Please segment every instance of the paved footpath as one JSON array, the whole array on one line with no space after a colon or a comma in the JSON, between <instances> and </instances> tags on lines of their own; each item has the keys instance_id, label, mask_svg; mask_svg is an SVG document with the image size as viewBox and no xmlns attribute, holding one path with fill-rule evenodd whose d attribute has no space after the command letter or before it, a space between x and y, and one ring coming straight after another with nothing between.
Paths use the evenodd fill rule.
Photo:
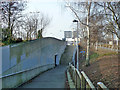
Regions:
<instances>
[{"instance_id":1,"label":"paved footpath","mask_svg":"<svg viewBox=\"0 0 120 90\"><path fill-rule=\"evenodd\" d=\"M45 72L41 74L30 82L31 83L27 83L19 87L20 88L65 88L65 79L66 81L65 75L65 71L67 67L62 65L60 65L55 68Z\"/></svg>"}]
</instances>

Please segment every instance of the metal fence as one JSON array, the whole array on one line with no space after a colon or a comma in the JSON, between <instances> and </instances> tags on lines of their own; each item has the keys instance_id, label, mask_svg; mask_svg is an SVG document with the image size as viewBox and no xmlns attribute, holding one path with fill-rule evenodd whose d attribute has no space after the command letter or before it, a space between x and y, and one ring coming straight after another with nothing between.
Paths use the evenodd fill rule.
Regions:
<instances>
[{"instance_id":1,"label":"metal fence","mask_svg":"<svg viewBox=\"0 0 120 90\"><path fill-rule=\"evenodd\" d=\"M79 90L87 90L85 89L90 90L105 90L103 89L107 90L109 89L101 82L98 82L97 85L98 85L96 88L87 76L84 71L79 72L78 69L77 69L71 64L69 64L68 71L69 72L74 83L76 89Z\"/></svg>"},{"instance_id":2,"label":"metal fence","mask_svg":"<svg viewBox=\"0 0 120 90\"><path fill-rule=\"evenodd\" d=\"M114 44L114 46L107 44L109 45L102 44L104 45L100 44L99 43L98 48L106 49L107 50L116 51L116 52L120 51L119 49L118 51L118 46L117 45L115 46ZM95 46L96 46L96 45L95 44ZM119 47L120 49L120 46Z\"/></svg>"}]
</instances>

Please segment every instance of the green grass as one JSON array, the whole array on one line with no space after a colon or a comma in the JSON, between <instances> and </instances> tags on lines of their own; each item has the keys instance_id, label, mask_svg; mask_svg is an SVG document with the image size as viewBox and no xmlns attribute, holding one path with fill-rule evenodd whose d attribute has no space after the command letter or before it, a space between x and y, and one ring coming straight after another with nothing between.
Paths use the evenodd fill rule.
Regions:
<instances>
[{"instance_id":1,"label":"green grass","mask_svg":"<svg viewBox=\"0 0 120 90\"><path fill-rule=\"evenodd\" d=\"M98 57L99 58L104 56L117 55L117 53L115 52L110 52L108 53L101 54L95 53L94 52L91 56L90 54L90 61L91 63L96 61Z\"/></svg>"},{"instance_id":2,"label":"green grass","mask_svg":"<svg viewBox=\"0 0 120 90\"><path fill-rule=\"evenodd\" d=\"M107 51L103 52L105 51L100 52L102 51L94 51L96 52L91 52L90 59L90 63L94 63L95 62L100 58L105 56L118 55L118 53L117 52L109 51L105 52ZM86 60L81 60L80 64L81 62L84 66Z\"/></svg>"},{"instance_id":3,"label":"green grass","mask_svg":"<svg viewBox=\"0 0 120 90\"><path fill-rule=\"evenodd\" d=\"M109 52L111 53L107 53L99 55L100 57L113 55L117 55L117 52Z\"/></svg>"},{"instance_id":4,"label":"green grass","mask_svg":"<svg viewBox=\"0 0 120 90\"><path fill-rule=\"evenodd\" d=\"M96 53L92 53L94 54L90 55L90 59L93 59L98 57L100 55Z\"/></svg>"},{"instance_id":5,"label":"green grass","mask_svg":"<svg viewBox=\"0 0 120 90\"><path fill-rule=\"evenodd\" d=\"M99 54L97 53L92 53L94 54L90 55L90 63L92 63L96 61L99 56Z\"/></svg>"}]
</instances>

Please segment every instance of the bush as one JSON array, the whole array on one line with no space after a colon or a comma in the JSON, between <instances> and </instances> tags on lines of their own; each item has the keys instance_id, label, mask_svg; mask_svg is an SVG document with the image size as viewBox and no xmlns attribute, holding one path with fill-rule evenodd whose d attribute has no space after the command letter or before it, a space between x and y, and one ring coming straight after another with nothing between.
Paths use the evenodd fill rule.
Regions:
<instances>
[{"instance_id":1,"label":"bush","mask_svg":"<svg viewBox=\"0 0 120 90\"><path fill-rule=\"evenodd\" d=\"M98 57L100 55L96 53L92 53L94 54L90 55L90 59L93 59Z\"/></svg>"},{"instance_id":2,"label":"bush","mask_svg":"<svg viewBox=\"0 0 120 90\"><path fill-rule=\"evenodd\" d=\"M22 42L23 41L22 38L17 38L16 43Z\"/></svg>"}]
</instances>

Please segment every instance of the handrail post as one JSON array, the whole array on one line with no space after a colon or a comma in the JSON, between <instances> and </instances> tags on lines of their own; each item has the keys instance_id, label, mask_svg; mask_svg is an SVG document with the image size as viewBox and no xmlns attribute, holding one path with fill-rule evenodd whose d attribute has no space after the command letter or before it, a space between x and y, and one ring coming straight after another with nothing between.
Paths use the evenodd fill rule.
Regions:
<instances>
[{"instance_id":1,"label":"handrail post","mask_svg":"<svg viewBox=\"0 0 120 90\"><path fill-rule=\"evenodd\" d=\"M73 69L74 72L73 73L73 79L76 87L76 74L74 66Z\"/></svg>"},{"instance_id":2,"label":"handrail post","mask_svg":"<svg viewBox=\"0 0 120 90\"><path fill-rule=\"evenodd\" d=\"M84 90L85 90L85 79L83 75L81 75L81 89Z\"/></svg>"},{"instance_id":3,"label":"handrail post","mask_svg":"<svg viewBox=\"0 0 120 90\"><path fill-rule=\"evenodd\" d=\"M87 76L83 71L81 73L83 77L82 78L85 78L83 79L83 82L85 85L82 86L86 89L86 84L88 84L89 87L91 88L92 90L95 90L95 88L94 86L88 77ZM86 79L84 80L84 79Z\"/></svg>"},{"instance_id":4,"label":"handrail post","mask_svg":"<svg viewBox=\"0 0 120 90\"><path fill-rule=\"evenodd\" d=\"M93 84L87 76L84 71L79 72L78 69L77 69L72 65L70 65L71 68L70 69L72 73L72 78L74 82L75 86L77 90L87 90L85 89L90 90L96 90L95 86Z\"/></svg>"},{"instance_id":5,"label":"handrail post","mask_svg":"<svg viewBox=\"0 0 120 90\"><path fill-rule=\"evenodd\" d=\"M80 83L81 85L80 81L81 81L79 76L77 74L77 86L78 90L82 89L81 88L81 86Z\"/></svg>"},{"instance_id":6,"label":"handrail post","mask_svg":"<svg viewBox=\"0 0 120 90\"><path fill-rule=\"evenodd\" d=\"M79 69L76 69L77 81L77 90L80 90L81 88L81 75L79 71L77 70Z\"/></svg>"},{"instance_id":7,"label":"handrail post","mask_svg":"<svg viewBox=\"0 0 120 90\"><path fill-rule=\"evenodd\" d=\"M77 73L75 68L75 83L77 89Z\"/></svg>"}]
</instances>

